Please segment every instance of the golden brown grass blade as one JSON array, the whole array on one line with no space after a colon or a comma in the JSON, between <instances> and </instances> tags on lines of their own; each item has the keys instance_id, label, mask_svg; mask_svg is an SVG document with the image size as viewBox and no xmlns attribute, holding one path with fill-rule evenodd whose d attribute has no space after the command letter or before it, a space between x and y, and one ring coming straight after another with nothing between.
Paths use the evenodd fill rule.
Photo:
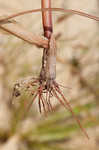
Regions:
<instances>
[{"instance_id":1,"label":"golden brown grass blade","mask_svg":"<svg viewBox=\"0 0 99 150\"><path fill-rule=\"evenodd\" d=\"M89 18L94 20L99 21L99 17L97 17L93 15L88 14L81 11L74 10L70 9L56 8L44 8L42 9L35 9L24 11L17 13L11 15L6 17L5 15L3 18L3 15L0 19L0 28L5 31L18 37L19 38L24 40L25 41L26 41L31 44L34 44L40 47L48 48L48 40L43 38L43 37L36 35L35 35L28 31L16 22L14 22L9 25L10 24L3 25L1 24L5 24L5 20L7 24L7 20L11 19L15 17L31 13L36 12L46 11L50 10L53 11L57 11L65 13L69 13L78 15Z\"/></svg>"},{"instance_id":2,"label":"golden brown grass blade","mask_svg":"<svg viewBox=\"0 0 99 150\"><path fill-rule=\"evenodd\" d=\"M70 9L56 8L44 8L42 9L34 9L30 10L22 11L18 13L13 14L7 17L5 17L1 19L0 18L0 22L10 19L12 19L12 18L27 14L31 13L35 13L38 12L52 10L50 11L54 11L58 12L56 11L60 12L73 14L78 15L89 18L89 19L93 19L94 20L99 21L99 17L92 15L89 14L81 11Z\"/></svg>"},{"instance_id":3,"label":"golden brown grass blade","mask_svg":"<svg viewBox=\"0 0 99 150\"><path fill-rule=\"evenodd\" d=\"M13 22L9 22L5 24L5 22L1 24L0 23L0 28L5 31L23 40L31 44L34 44L40 47L42 47L47 48L48 46L48 40L41 36L30 33L32 32L26 31L28 30L19 23L15 21L11 21Z\"/></svg>"}]
</instances>

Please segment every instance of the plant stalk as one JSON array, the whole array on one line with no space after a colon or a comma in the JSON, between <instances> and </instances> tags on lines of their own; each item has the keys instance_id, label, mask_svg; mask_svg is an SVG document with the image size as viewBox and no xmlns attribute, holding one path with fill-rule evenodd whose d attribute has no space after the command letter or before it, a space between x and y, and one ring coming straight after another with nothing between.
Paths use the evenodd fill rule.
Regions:
<instances>
[{"instance_id":1,"label":"plant stalk","mask_svg":"<svg viewBox=\"0 0 99 150\"><path fill-rule=\"evenodd\" d=\"M40 80L42 80L46 82L46 85L48 89L51 84L51 81L55 79L56 77L56 47L55 40L52 34L53 32L52 19L52 15L51 10L48 11L42 11L42 19L43 25L44 35L49 41L49 45L47 49L46 47L43 51L42 64L42 68L40 74ZM51 8L51 0L42 0L41 3L42 9L47 8Z\"/></svg>"},{"instance_id":2,"label":"plant stalk","mask_svg":"<svg viewBox=\"0 0 99 150\"><path fill-rule=\"evenodd\" d=\"M53 30L52 23L52 14L51 10L47 11L42 11L42 20L43 24L44 36L49 39L50 39L50 37L53 31L51 30ZM41 0L41 5L42 9L47 8L51 8L51 0Z\"/></svg>"}]
</instances>

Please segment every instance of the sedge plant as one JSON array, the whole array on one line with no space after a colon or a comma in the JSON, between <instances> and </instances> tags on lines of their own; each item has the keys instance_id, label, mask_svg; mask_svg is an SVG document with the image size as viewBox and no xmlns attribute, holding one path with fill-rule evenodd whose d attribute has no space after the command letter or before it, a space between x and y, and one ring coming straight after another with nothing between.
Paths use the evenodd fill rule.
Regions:
<instances>
[{"instance_id":1,"label":"sedge plant","mask_svg":"<svg viewBox=\"0 0 99 150\"><path fill-rule=\"evenodd\" d=\"M82 16L99 21L99 17L94 16L83 12L69 9L57 8L52 8L51 5L51 0L41 0L41 9L28 10L26 11L17 13L7 17L2 17L4 18L0 19L0 28L11 34L28 42L29 43L34 44L38 46L43 48L42 65L41 69L40 74L39 76L35 78L33 77L27 78L29 79L19 81L15 83L13 90L13 96L15 96L17 97L21 95L20 90L20 89L24 88L28 91L30 92L30 93L33 97L31 102L28 106L28 110L29 110L33 102L37 99L40 113L42 113L43 110L46 115L48 111L53 111L53 107L52 104L53 98L56 98L60 103L62 105L72 113L72 115L75 119L79 125L81 129L84 133L87 138L89 138L88 134L86 132L82 126L79 120L75 115L70 104L64 95L61 89L62 84L61 86L60 84L56 82L56 59L57 49L56 44L55 37L53 33L52 13L52 11L60 11L64 13L70 13ZM8 24L11 23L15 25L17 25L16 21L11 20L18 16L23 15L30 13L34 13L35 12L41 12L42 14L42 20L44 35L44 37L39 36L37 35L35 36L31 33L22 29L22 32L24 32L24 34L20 33L21 29L22 28L18 27L19 30L17 30L5 27L4 24ZM29 37L28 39L26 36L27 34Z\"/></svg>"}]
</instances>

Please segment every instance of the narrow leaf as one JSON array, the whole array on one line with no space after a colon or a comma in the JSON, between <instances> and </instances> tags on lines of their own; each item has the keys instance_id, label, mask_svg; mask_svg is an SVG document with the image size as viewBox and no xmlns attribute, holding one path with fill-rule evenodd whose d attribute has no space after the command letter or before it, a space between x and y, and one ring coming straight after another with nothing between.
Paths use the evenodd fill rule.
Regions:
<instances>
[{"instance_id":1,"label":"narrow leaf","mask_svg":"<svg viewBox=\"0 0 99 150\"><path fill-rule=\"evenodd\" d=\"M30 32L24 27L19 23L15 21L13 21L5 22L7 21L0 23L0 29L1 29L19 38L31 44L34 44L40 47L48 48L46 47L48 47L48 40L46 39L42 36L37 35L33 34Z\"/></svg>"}]
</instances>

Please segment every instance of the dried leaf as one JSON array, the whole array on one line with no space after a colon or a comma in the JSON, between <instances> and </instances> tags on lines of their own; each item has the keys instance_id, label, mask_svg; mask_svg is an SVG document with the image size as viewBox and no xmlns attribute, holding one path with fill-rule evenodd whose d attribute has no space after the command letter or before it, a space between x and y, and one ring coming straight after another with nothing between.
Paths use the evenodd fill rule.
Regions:
<instances>
[{"instance_id":1,"label":"dried leaf","mask_svg":"<svg viewBox=\"0 0 99 150\"><path fill-rule=\"evenodd\" d=\"M41 36L32 34L31 32L27 31L28 30L19 23L13 20L9 21L11 20L6 21L5 19L5 21L0 23L0 29L1 29L11 34L12 34L17 37L31 44L34 44L40 47L42 47L47 48L48 46L48 40Z\"/></svg>"}]
</instances>

